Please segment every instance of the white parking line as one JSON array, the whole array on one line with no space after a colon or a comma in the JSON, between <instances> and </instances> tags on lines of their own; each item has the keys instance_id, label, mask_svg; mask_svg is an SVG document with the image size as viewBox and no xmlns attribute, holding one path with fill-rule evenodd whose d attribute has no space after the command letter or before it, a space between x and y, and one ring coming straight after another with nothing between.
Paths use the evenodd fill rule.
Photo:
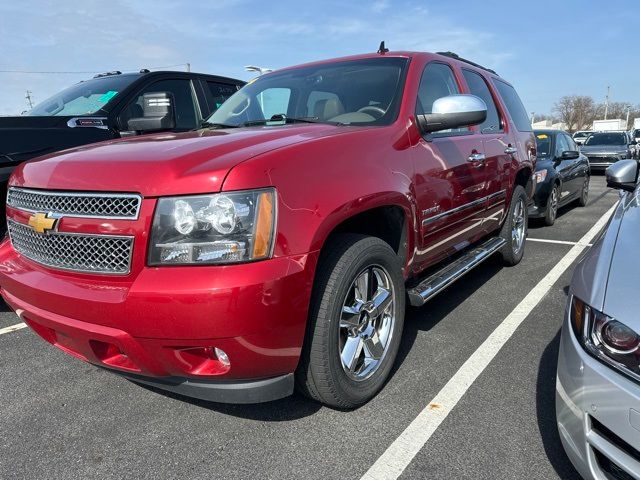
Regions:
<instances>
[{"instance_id":1,"label":"white parking line","mask_svg":"<svg viewBox=\"0 0 640 480\"><path fill-rule=\"evenodd\" d=\"M581 242L577 242L558 240L545 239L533 238L527 237L527 241L556 244L569 245L573 246L581 244L579 243ZM583 245L587 246L592 246L591 242Z\"/></svg>"},{"instance_id":2,"label":"white parking line","mask_svg":"<svg viewBox=\"0 0 640 480\"><path fill-rule=\"evenodd\" d=\"M363 480L397 479L402 473L471 386L534 308L545 296L561 276L574 262L605 225L617 205L616 203L591 228L526 296L466 361L456 373L426 407L418 415L396 440L386 450L363 476Z\"/></svg>"},{"instance_id":3,"label":"white parking line","mask_svg":"<svg viewBox=\"0 0 640 480\"><path fill-rule=\"evenodd\" d=\"M2 328L0 328L0 335L11 333L13 332L24 328L28 326L24 323L19 323L14 325Z\"/></svg>"}]
</instances>

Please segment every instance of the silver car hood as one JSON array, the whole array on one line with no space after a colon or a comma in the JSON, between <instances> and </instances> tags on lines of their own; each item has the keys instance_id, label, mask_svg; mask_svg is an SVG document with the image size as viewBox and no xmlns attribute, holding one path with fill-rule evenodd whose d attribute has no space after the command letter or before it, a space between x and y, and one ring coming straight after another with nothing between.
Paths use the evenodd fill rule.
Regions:
<instances>
[{"instance_id":1,"label":"silver car hood","mask_svg":"<svg viewBox=\"0 0 640 480\"><path fill-rule=\"evenodd\" d=\"M628 147L624 145L599 145L589 146L583 145L579 148L581 152L586 155L591 154L617 154L626 153Z\"/></svg>"}]
</instances>

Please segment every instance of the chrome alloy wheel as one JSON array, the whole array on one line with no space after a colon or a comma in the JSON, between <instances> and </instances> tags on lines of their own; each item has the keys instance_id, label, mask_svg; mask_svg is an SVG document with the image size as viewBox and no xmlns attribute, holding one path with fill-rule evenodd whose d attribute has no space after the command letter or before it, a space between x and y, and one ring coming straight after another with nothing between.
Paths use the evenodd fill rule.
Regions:
<instances>
[{"instance_id":1,"label":"chrome alloy wheel","mask_svg":"<svg viewBox=\"0 0 640 480\"><path fill-rule=\"evenodd\" d=\"M526 208L524 200L522 198L518 198L517 202L514 208L512 223L512 243L513 253L517 255L521 250L523 248L525 239L526 215Z\"/></svg>"},{"instance_id":2,"label":"chrome alloy wheel","mask_svg":"<svg viewBox=\"0 0 640 480\"><path fill-rule=\"evenodd\" d=\"M396 301L394 287L390 277L385 269L373 264L358 274L350 286L343 303L339 327L339 349L342 367L349 378L360 382L372 376L379 368L390 346L395 322L395 307Z\"/></svg>"}]
</instances>

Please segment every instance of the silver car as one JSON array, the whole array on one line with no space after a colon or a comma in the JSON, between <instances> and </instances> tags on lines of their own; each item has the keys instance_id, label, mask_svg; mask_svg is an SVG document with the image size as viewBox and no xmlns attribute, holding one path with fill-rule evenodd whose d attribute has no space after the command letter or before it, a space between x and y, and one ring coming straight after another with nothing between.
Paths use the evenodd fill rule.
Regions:
<instances>
[{"instance_id":1,"label":"silver car","mask_svg":"<svg viewBox=\"0 0 640 480\"><path fill-rule=\"evenodd\" d=\"M559 356L556 389L556 411L559 433L566 452L579 473L586 479L640 479L640 207L640 189L637 185L639 164L633 160L622 160L607 169L607 185L625 192L607 228L576 268L570 287L567 309L563 325Z\"/></svg>"}]
</instances>

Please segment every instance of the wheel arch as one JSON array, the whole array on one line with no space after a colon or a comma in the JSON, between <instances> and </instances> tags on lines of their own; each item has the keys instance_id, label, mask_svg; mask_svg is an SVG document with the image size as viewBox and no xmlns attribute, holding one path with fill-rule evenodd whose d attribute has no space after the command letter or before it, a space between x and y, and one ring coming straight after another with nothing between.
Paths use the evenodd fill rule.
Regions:
<instances>
[{"instance_id":1,"label":"wheel arch","mask_svg":"<svg viewBox=\"0 0 640 480\"><path fill-rule=\"evenodd\" d=\"M333 236L343 233L354 233L373 236L385 241L396 253L403 267L403 273L406 279L409 264L415 244L415 234L414 215L415 209L405 196L392 194L380 194L372 196L368 201L357 200L358 205L344 205L330 214L319 227L313 240L314 249L322 250Z\"/></svg>"}]
</instances>

